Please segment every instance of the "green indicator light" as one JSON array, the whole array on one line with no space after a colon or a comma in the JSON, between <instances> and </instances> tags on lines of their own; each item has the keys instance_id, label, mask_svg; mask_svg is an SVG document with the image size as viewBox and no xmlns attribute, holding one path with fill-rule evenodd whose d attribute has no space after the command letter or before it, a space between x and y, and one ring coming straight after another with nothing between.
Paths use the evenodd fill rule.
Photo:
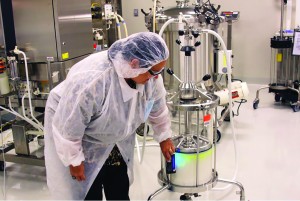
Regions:
<instances>
[{"instance_id":1,"label":"green indicator light","mask_svg":"<svg viewBox=\"0 0 300 201\"><path fill-rule=\"evenodd\" d=\"M197 153L180 153L176 152L175 154L175 158L176 168L177 169L184 167L197 160ZM198 159L200 162L201 164L201 160L205 160L207 157L211 157L212 155L212 149L209 149L209 150L202 152L199 153Z\"/></svg>"}]
</instances>

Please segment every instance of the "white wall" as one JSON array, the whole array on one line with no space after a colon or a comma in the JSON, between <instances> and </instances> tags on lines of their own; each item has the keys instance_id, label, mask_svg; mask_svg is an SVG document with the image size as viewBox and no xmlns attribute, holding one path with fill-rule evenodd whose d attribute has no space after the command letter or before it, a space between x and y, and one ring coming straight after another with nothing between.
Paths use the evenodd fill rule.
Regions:
<instances>
[{"instance_id":1,"label":"white wall","mask_svg":"<svg viewBox=\"0 0 300 201\"><path fill-rule=\"evenodd\" d=\"M278 31L280 27L280 10L281 0L254 0L250 1L244 0L235 1L229 0L211 0L212 3L221 5L221 11L229 10L240 11L241 13L239 21L233 24L233 32L232 47L235 58L234 56L233 66L236 67L233 69L235 77L251 83L268 84L269 80L270 56L271 51L270 46L270 39L276 31ZM144 16L140 11L142 8L147 11L152 7L152 0L122 0L123 17L125 18L130 34L142 31L147 31L144 25ZM162 4L166 8L176 6L176 0L161 0ZM133 17L133 9L139 9L139 17Z\"/></svg>"}]
</instances>

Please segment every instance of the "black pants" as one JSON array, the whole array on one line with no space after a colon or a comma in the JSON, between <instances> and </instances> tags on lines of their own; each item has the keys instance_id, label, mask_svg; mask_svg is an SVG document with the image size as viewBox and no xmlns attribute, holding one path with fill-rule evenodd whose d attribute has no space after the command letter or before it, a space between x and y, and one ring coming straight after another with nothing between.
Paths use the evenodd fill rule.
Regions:
<instances>
[{"instance_id":1,"label":"black pants","mask_svg":"<svg viewBox=\"0 0 300 201\"><path fill-rule=\"evenodd\" d=\"M105 165L103 166L92 185L90 189L85 198L85 200L103 200L102 189L104 189L106 200L130 200L129 195L129 181L127 171L127 166L126 164L123 160L119 166Z\"/></svg>"}]
</instances>

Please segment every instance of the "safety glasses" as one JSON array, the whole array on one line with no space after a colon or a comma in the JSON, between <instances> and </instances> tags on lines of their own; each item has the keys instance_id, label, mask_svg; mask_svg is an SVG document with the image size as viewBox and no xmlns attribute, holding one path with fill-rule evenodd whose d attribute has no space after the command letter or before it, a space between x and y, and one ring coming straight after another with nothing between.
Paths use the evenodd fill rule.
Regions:
<instances>
[{"instance_id":1,"label":"safety glasses","mask_svg":"<svg viewBox=\"0 0 300 201\"><path fill-rule=\"evenodd\" d=\"M150 68L148 71L152 76L155 76L161 74L164 70L166 68L162 68L161 70L157 72L156 71L152 71Z\"/></svg>"}]
</instances>

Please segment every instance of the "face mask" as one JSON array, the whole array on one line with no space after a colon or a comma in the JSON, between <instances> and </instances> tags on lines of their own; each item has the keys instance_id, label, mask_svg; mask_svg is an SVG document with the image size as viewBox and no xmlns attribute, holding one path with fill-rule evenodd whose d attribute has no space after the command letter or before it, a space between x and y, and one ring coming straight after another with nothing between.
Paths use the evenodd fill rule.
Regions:
<instances>
[{"instance_id":1,"label":"face mask","mask_svg":"<svg viewBox=\"0 0 300 201\"><path fill-rule=\"evenodd\" d=\"M147 100L145 111L144 121L146 121L147 120L150 113L152 109L154 104L154 100L152 99L148 101Z\"/></svg>"}]
</instances>

